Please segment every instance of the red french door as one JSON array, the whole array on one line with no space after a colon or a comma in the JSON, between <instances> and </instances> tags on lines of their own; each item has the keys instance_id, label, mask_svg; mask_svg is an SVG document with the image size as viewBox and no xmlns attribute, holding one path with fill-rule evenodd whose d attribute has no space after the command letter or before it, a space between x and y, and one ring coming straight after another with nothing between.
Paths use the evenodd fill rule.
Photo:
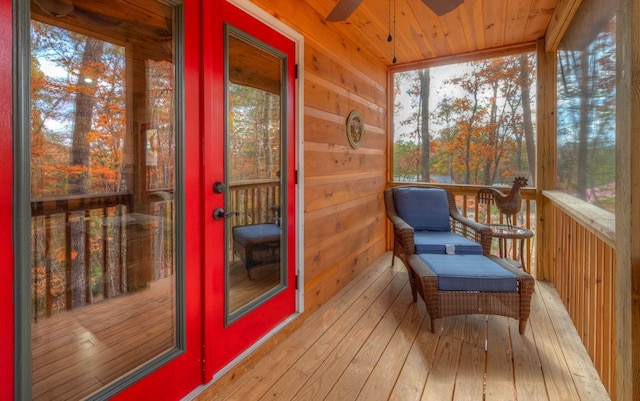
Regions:
<instances>
[{"instance_id":1,"label":"red french door","mask_svg":"<svg viewBox=\"0 0 640 401\"><path fill-rule=\"evenodd\" d=\"M203 2L203 81L204 97L203 112L204 144L203 161L205 276L205 379L209 379L293 314L296 308L295 223L295 131L294 127L295 43L266 25L228 3Z\"/></svg>"},{"instance_id":2,"label":"red french door","mask_svg":"<svg viewBox=\"0 0 640 401\"><path fill-rule=\"evenodd\" d=\"M111 8L92 2L80 6L75 2L14 2L14 45L19 62L14 82L32 83L12 86L15 115L13 123L14 159L6 158L4 167L21 173L12 183L15 205L13 214L14 238L15 262L13 288L18 297L13 327L3 324L1 339L11 341L4 328L15 334L13 374L2 375L15 383L15 399L53 399L174 400L182 398L203 382L202 232L201 147L201 0L154 0L147 2L114 2ZM10 361L3 347L0 351L3 374ZM3 29L8 19L3 0L0 15ZM5 65L1 65L0 87L5 89ZM3 35L0 52L7 46Z\"/></svg>"}]
</instances>

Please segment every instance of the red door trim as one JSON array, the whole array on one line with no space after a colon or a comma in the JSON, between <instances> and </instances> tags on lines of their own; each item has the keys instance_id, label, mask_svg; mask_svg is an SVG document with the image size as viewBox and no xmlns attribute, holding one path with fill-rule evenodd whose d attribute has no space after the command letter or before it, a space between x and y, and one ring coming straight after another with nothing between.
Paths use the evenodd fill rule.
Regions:
<instances>
[{"instance_id":1,"label":"red door trim","mask_svg":"<svg viewBox=\"0 0 640 401\"><path fill-rule=\"evenodd\" d=\"M13 399L14 395L14 299L13 287L14 279L14 272L13 237L12 233L13 221L12 217L13 209L13 155L12 102L12 96L4 96L0 104L0 167L0 188L4 189L0 193L0 220L2 228L0 232L0 252L3 262L0 267L0 399L7 400ZM12 94L12 65L13 39L12 0L0 0L0 93L7 94Z\"/></svg>"}]
</instances>

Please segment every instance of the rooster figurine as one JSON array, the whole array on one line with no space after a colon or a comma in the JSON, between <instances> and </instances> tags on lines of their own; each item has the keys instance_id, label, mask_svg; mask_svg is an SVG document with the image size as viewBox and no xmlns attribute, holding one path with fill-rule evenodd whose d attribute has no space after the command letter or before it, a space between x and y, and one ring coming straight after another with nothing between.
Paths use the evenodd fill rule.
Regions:
<instances>
[{"instance_id":1,"label":"rooster figurine","mask_svg":"<svg viewBox=\"0 0 640 401\"><path fill-rule=\"evenodd\" d=\"M506 195L498 189L492 188L483 188L478 191L478 202L487 204L488 205L493 201L500 212L506 215L507 227L512 228L511 217L520 211L521 207L521 201L520 188L526 186L528 182L525 177L516 177L513 182L513 185L509 193Z\"/></svg>"}]
</instances>

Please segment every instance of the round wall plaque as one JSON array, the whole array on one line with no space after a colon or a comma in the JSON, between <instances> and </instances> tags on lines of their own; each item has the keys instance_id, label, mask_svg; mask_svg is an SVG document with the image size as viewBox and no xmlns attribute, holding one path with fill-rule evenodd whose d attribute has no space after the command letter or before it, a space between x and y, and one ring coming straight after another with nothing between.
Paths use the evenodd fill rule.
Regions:
<instances>
[{"instance_id":1,"label":"round wall plaque","mask_svg":"<svg viewBox=\"0 0 640 401\"><path fill-rule=\"evenodd\" d=\"M356 149L359 147L364 136L364 123L362 117L359 112L354 110L349 115L347 120L346 129L348 140L352 148Z\"/></svg>"}]
</instances>

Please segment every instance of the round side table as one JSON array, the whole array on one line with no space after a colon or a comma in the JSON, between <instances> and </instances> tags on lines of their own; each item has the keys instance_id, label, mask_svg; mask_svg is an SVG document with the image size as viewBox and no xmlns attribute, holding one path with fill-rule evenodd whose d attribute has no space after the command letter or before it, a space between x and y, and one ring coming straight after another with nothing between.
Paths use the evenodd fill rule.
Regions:
<instances>
[{"instance_id":1,"label":"round side table","mask_svg":"<svg viewBox=\"0 0 640 401\"><path fill-rule=\"evenodd\" d=\"M518 252L519 253L520 265L524 270L525 272L529 272L528 266L525 265L524 250L524 243L525 239L533 238L534 233L530 230L526 228L514 226L510 226L503 224L489 224L488 226L492 229L494 238L498 238L500 258L507 259L507 240L512 240L515 244L515 241L520 240ZM519 262L515 261L516 265Z\"/></svg>"}]
</instances>

